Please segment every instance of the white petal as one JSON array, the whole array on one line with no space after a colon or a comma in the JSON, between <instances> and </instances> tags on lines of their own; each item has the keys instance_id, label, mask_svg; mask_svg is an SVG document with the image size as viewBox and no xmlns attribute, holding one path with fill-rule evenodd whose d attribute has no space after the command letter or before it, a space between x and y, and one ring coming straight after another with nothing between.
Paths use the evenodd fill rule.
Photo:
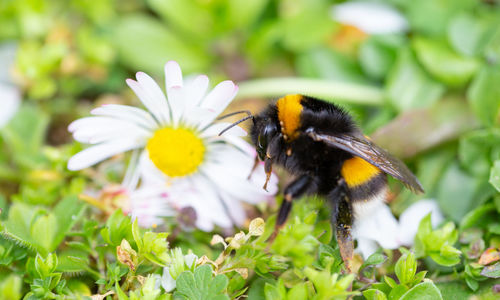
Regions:
<instances>
[{"instance_id":1,"label":"white petal","mask_svg":"<svg viewBox=\"0 0 500 300\"><path fill-rule=\"evenodd\" d=\"M166 292L170 292L174 290L176 287L176 282L171 275L169 271L169 267L164 267L161 281L161 285L164 289Z\"/></svg>"},{"instance_id":2,"label":"white petal","mask_svg":"<svg viewBox=\"0 0 500 300\"><path fill-rule=\"evenodd\" d=\"M192 107L188 112L183 115L183 120L188 124L195 127L199 130L203 130L218 116L215 112L210 110L206 108L196 107Z\"/></svg>"},{"instance_id":3,"label":"white petal","mask_svg":"<svg viewBox=\"0 0 500 300\"><path fill-rule=\"evenodd\" d=\"M207 108L217 113L217 115L221 113L229 104L233 99L238 91L238 87L231 81L223 81L216 86L202 101L200 105L202 107Z\"/></svg>"},{"instance_id":4,"label":"white petal","mask_svg":"<svg viewBox=\"0 0 500 300\"><path fill-rule=\"evenodd\" d=\"M229 150L219 154L215 161L209 162L202 166L204 172L212 181L218 185L219 189L224 190L236 200L240 200L252 203L258 203L267 200L277 192L277 178L273 175L268 185L268 193L262 187L265 181L266 176L262 165L259 165L249 181L248 179L254 160L250 157L237 150L229 148Z\"/></svg>"},{"instance_id":5,"label":"white petal","mask_svg":"<svg viewBox=\"0 0 500 300\"><path fill-rule=\"evenodd\" d=\"M230 215L231 220L239 227L243 226L246 220L246 214L244 209L240 202L235 199L231 196L221 191L220 195L226 207L227 211Z\"/></svg>"},{"instance_id":6,"label":"white petal","mask_svg":"<svg viewBox=\"0 0 500 300\"><path fill-rule=\"evenodd\" d=\"M354 225L353 236L356 238L366 238L375 241L384 248L389 249L394 249L400 246L398 239L398 232L399 230L397 221L387 205L381 203L375 211L370 215L366 216L362 219L357 220Z\"/></svg>"},{"instance_id":7,"label":"white petal","mask_svg":"<svg viewBox=\"0 0 500 300\"><path fill-rule=\"evenodd\" d=\"M158 185L166 183L168 178L162 171L158 169L150 159L147 150L144 150L140 158L140 162L139 163L140 167L141 181L151 184L156 184Z\"/></svg>"},{"instance_id":8,"label":"white petal","mask_svg":"<svg viewBox=\"0 0 500 300\"><path fill-rule=\"evenodd\" d=\"M14 115L17 111L20 105L21 99L21 95L19 89L13 86L6 84L0 83L0 128L4 126Z\"/></svg>"},{"instance_id":9,"label":"white petal","mask_svg":"<svg viewBox=\"0 0 500 300\"><path fill-rule=\"evenodd\" d=\"M81 151L69 159L68 164L68 169L73 171L82 169L93 165L109 157L138 147L137 141L130 139L124 139L122 140L114 140L104 143L93 146Z\"/></svg>"},{"instance_id":10,"label":"white petal","mask_svg":"<svg viewBox=\"0 0 500 300\"><path fill-rule=\"evenodd\" d=\"M358 1L360 2L347 2L333 6L332 11L332 17L342 23L352 25L367 33L374 34L394 33L403 32L408 29L408 23L401 13L391 6L382 3L364 2Z\"/></svg>"},{"instance_id":11,"label":"white petal","mask_svg":"<svg viewBox=\"0 0 500 300\"><path fill-rule=\"evenodd\" d=\"M376 252L379 247L375 241L371 239L365 238L357 238L357 247L355 251L360 252L364 259L366 259L371 255Z\"/></svg>"},{"instance_id":12,"label":"white petal","mask_svg":"<svg viewBox=\"0 0 500 300\"><path fill-rule=\"evenodd\" d=\"M168 93L169 89L173 86L178 86L182 87L183 86L182 73L181 69L177 62L173 61L168 61L164 67L167 95L170 101L170 96Z\"/></svg>"},{"instance_id":13,"label":"white petal","mask_svg":"<svg viewBox=\"0 0 500 300\"><path fill-rule=\"evenodd\" d=\"M102 142L107 140L123 138L132 138L143 141L153 133L131 122L108 117L85 117L77 120L71 123L68 128L70 132L73 132L74 139L80 142L89 143L93 144Z\"/></svg>"},{"instance_id":14,"label":"white petal","mask_svg":"<svg viewBox=\"0 0 500 300\"><path fill-rule=\"evenodd\" d=\"M435 201L431 200L420 200L409 207L400 215L399 224L400 222L399 235L400 244L404 245L409 246L413 245L415 235L417 233L420 222L427 214L431 213L431 221L433 226L439 225L444 219L438 205Z\"/></svg>"},{"instance_id":15,"label":"white petal","mask_svg":"<svg viewBox=\"0 0 500 300\"><path fill-rule=\"evenodd\" d=\"M105 116L118 119L125 120L136 123L140 126L144 127L151 130L158 128L158 124L152 117L149 113L142 109L136 107L123 105L111 104L105 104L100 107L96 108L91 111L91 114L98 116Z\"/></svg>"},{"instance_id":16,"label":"white petal","mask_svg":"<svg viewBox=\"0 0 500 300\"><path fill-rule=\"evenodd\" d=\"M186 197L189 205L193 207L197 214L197 218L204 219L208 219L213 223L223 228L227 228L232 226L232 222L227 215L221 199L216 191L216 187L210 184L208 180L199 175L197 176L193 176L191 184L191 189L197 190L189 193L190 196ZM202 222L206 224L206 220Z\"/></svg>"},{"instance_id":17,"label":"white petal","mask_svg":"<svg viewBox=\"0 0 500 300\"><path fill-rule=\"evenodd\" d=\"M227 135L226 137L225 133L223 136L225 141L230 144L232 145L241 151L254 158L257 154L255 148L251 145L241 138L236 136L231 135Z\"/></svg>"},{"instance_id":18,"label":"white petal","mask_svg":"<svg viewBox=\"0 0 500 300\"><path fill-rule=\"evenodd\" d=\"M186 81L184 87L186 91L186 100L190 106L188 107L193 107L199 105L208 88L209 80L206 75L198 75L193 81L188 83Z\"/></svg>"},{"instance_id":19,"label":"white petal","mask_svg":"<svg viewBox=\"0 0 500 300\"><path fill-rule=\"evenodd\" d=\"M139 72L135 75L138 81L142 86L145 92L149 94L150 98L156 102L155 106L160 109L159 114L161 114L163 122L162 125L167 125L170 121L170 114L167 99L165 95L161 89L158 85L150 76L143 72Z\"/></svg>"},{"instance_id":20,"label":"white petal","mask_svg":"<svg viewBox=\"0 0 500 300\"><path fill-rule=\"evenodd\" d=\"M167 90L168 92L169 101L173 118L173 123L178 126L180 118L184 116L183 115L186 108L186 106L184 94L184 89L180 86L172 86Z\"/></svg>"},{"instance_id":21,"label":"white petal","mask_svg":"<svg viewBox=\"0 0 500 300\"><path fill-rule=\"evenodd\" d=\"M121 185L127 189L128 190L133 190L137 187L140 177L140 158L142 155L142 151L138 150L140 149L135 149L133 152L128 164L127 168L126 173L123 180Z\"/></svg>"},{"instance_id":22,"label":"white petal","mask_svg":"<svg viewBox=\"0 0 500 300\"><path fill-rule=\"evenodd\" d=\"M71 132L75 132L78 130L86 130L92 128L96 128L100 129L101 128L114 127L127 126L131 126L135 125L134 123L126 120L122 120L114 118L108 117L94 116L86 117L78 119L69 124L68 129Z\"/></svg>"},{"instance_id":23,"label":"white petal","mask_svg":"<svg viewBox=\"0 0 500 300\"><path fill-rule=\"evenodd\" d=\"M162 124L167 124L169 120L165 118L168 117L163 113L165 108L168 104L165 102L163 103L157 99L151 96L149 92L145 90L143 86L138 82L131 79L127 79L126 82L127 84L134 92L151 114L155 117L156 121Z\"/></svg>"}]
</instances>

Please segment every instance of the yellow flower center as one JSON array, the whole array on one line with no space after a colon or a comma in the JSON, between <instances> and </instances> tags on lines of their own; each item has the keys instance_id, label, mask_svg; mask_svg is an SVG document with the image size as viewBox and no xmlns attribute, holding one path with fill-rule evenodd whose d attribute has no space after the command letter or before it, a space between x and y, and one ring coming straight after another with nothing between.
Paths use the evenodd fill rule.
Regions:
<instances>
[{"instance_id":1,"label":"yellow flower center","mask_svg":"<svg viewBox=\"0 0 500 300\"><path fill-rule=\"evenodd\" d=\"M147 143L146 148L149 152L149 156L157 168L170 177L184 176L195 172L204 159L205 147L202 141L193 131L182 128L172 128L168 127L157 130Z\"/></svg>"}]
</instances>

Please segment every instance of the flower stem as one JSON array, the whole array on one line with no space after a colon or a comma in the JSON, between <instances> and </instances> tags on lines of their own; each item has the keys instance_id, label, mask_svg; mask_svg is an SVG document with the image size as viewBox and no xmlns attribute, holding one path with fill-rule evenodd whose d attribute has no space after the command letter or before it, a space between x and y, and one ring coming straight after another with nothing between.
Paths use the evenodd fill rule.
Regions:
<instances>
[{"instance_id":1,"label":"flower stem","mask_svg":"<svg viewBox=\"0 0 500 300\"><path fill-rule=\"evenodd\" d=\"M252 97L276 97L288 94L294 94L298 93L330 101L340 102L348 104L377 105L382 105L384 102L384 94L382 89L376 86L357 83L351 83L320 79L294 78L278 78L251 80L239 83L239 91L236 97L240 99Z\"/></svg>"}]
</instances>

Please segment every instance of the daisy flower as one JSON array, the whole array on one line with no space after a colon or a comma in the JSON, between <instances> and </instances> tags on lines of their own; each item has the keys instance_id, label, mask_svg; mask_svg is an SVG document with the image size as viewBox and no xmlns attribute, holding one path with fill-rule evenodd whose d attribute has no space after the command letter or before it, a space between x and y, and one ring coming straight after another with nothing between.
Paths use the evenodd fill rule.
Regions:
<instances>
[{"instance_id":1,"label":"daisy flower","mask_svg":"<svg viewBox=\"0 0 500 300\"><path fill-rule=\"evenodd\" d=\"M408 23L404 16L393 7L387 4L371 2L357 1L347 2L336 5L333 6L331 12L332 18L343 24L351 25L369 34L384 34L405 32L408 28Z\"/></svg>"},{"instance_id":2,"label":"daisy flower","mask_svg":"<svg viewBox=\"0 0 500 300\"><path fill-rule=\"evenodd\" d=\"M381 203L373 209L371 213L366 215L355 224L353 232L353 237L355 237L358 243L357 251L366 259L377 250L379 246L385 249L396 249L402 246L412 246L421 220L428 214L431 213L431 222L434 227L442 222L444 218L436 202L432 200L421 200L408 207L400 216L399 221L395 218L387 204Z\"/></svg>"},{"instance_id":3,"label":"daisy flower","mask_svg":"<svg viewBox=\"0 0 500 300\"><path fill-rule=\"evenodd\" d=\"M179 64L171 60L165 66L166 95L151 77L141 71L136 74L137 80L128 79L127 83L147 109L121 105L105 105L91 111L92 116L74 121L69 127L76 141L93 145L71 157L68 163L68 170L79 170L93 165L114 155L133 150L132 157L123 184L130 192L134 189L141 178L141 189L147 190L150 186L163 187L164 201L151 201L144 212L154 219L157 207L161 203L167 202L174 209L179 210L190 205L197 213L196 225L205 230L211 230L214 224L223 227L242 224L245 219L245 213L240 201L255 203L268 200L276 190L276 179L273 175L269 192L264 191L261 186L265 180L263 168L260 164L251 180L247 180L255 155L255 150L241 138L247 133L238 126L233 127L222 136L218 136L219 132L231 124L223 122L215 123L216 117L223 111L236 95L237 87L232 81L223 81L207 94L208 78L204 74L184 82ZM131 214L141 215L131 206ZM148 199L159 199L154 196Z\"/></svg>"}]
</instances>

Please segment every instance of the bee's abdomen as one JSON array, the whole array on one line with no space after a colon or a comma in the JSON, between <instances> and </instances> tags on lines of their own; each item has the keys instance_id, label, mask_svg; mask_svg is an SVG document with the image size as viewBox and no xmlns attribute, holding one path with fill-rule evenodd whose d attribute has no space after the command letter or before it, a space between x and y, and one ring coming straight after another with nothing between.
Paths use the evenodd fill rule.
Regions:
<instances>
[{"instance_id":1,"label":"bee's abdomen","mask_svg":"<svg viewBox=\"0 0 500 300\"><path fill-rule=\"evenodd\" d=\"M387 175L375 166L369 163L363 159L358 157L354 157L344 161L341 170L341 174L347 184L351 201L356 202L365 202L370 201L373 197L379 198L382 192L385 198L387 183Z\"/></svg>"},{"instance_id":2,"label":"bee's abdomen","mask_svg":"<svg viewBox=\"0 0 500 300\"><path fill-rule=\"evenodd\" d=\"M350 187L348 185L349 195L353 202L357 202L361 201L365 202L376 196L379 196L380 193L384 193L384 197L385 196L387 185L387 177L385 173L380 173L363 183L356 186Z\"/></svg>"}]
</instances>

